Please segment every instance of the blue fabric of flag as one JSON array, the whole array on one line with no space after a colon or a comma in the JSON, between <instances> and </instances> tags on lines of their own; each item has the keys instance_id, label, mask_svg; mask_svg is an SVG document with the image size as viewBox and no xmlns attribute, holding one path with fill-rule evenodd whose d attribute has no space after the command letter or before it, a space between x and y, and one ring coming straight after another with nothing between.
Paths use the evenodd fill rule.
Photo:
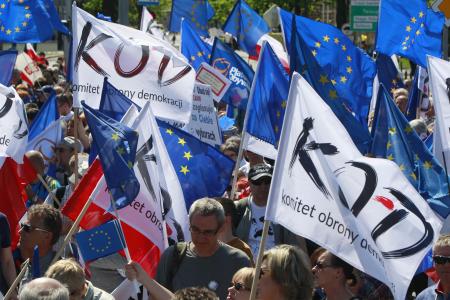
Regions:
<instances>
[{"instance_id":1,"label":"blue fabric of flag","mask_svg":"<svg viewBox=\"0 0 450 300\"><path fill-rule=\"evenodd\" d=\"M395 90L396 89L405 87L402 79L391 57L383 54L379 53L376 59L376 63L378 79L392 95Z\"/></svg>"},{"instance_id":2,"label":"blue fabric of flag","mask_svg":"<svg viewBox=\"0 0 450 300\"><path fill-rule=\"evenodd\" d=\"M361 153L366 154L370 148L371 138L367 126L362 125L353 115L349 109L344 99L341 98L333 83L314 58L313 54L302 38L297 33L296 19L292 13L290 17L295 21L289 23L291 27L287 27L286 24L282 24L285 30L292 29L291 39L292 43L290 44L291 48L288 49L290 60L290 68L291 72L296 71L302 75L332 110L346 129L355 144Z\"/></svg>"},{"instance_id":3,"label":"blue fabric of flag","mask_svg":"<svg viewBox=\"0 0 450 300\"><path fill-rule=\"evenodd\" d=\"M442 34L445 18L441 12L435 12L427 7L427 2L424 0L411 0L407 2L400 0L380 1L379 17L376 40L376 51L388 55L397 54L401 56L406 57L423 67L427 67L426 54L438 57L442 57Z\"/></svg>"},{"instance_id":4,"label":"blue fabric of flag","mask_svg":"<svg viewBox=\"0 0 450 300\"><path fill-rule=\"evenodd\" d=\"M0 51L0 70L2 70L0 73L0 84L2 84L9 87L11 80L16 60L18 53L18 51L14 50L7 50L5 51Z\"/></svg>"},{"instance_id":5,"label":"blue fabric of flag","mask_svg":"<svg viewBox=\"0 0 450 300\"><path fill-rule=\"evenodd\" d=\"M237 54L229 47L216 38L214 42L210 61L210 65L219 71L231 81L231 85L230 87L221 100L222 101L230 105L238 108L242 110L246 109L254 74L254 72L250 66Z\"/></svg>"},{"instance_id":6,"label":"blue fabric of flag","mask_svg":"<svg viewBox=\"0 0 450 300\"><path fill-rule=\"evenodd\" d=\"M181 37L181 46L180 46L182 54L188 59L189 63L193 66L195 70L198 70L202 62L209 63L211 55L212 46L205 42L191 26L189 22L184 19L182 22Z\"/></svg>"},{"instance_id":7,"label":"blue fabric of flag","mask_svg":"<svg viewBox=\"0 0 450 300\"><path fill-rule=\"evenodd\" d=\"M56 94L54 90L52 90L47 100L43 105L34 119L30 126L29 131L29 138L28 136L29 141L33 140L37 136L43 132L49 125L59 118L58 105L57 106Z\"/></svg>"},{"instance_id":8,"label":"blue fabric of flag","mask_svg":"<svg viewBox=\"0 0 450 300\"><path fill-rule=\"evenodd\" d=\"M169 31L174 32L180 32L182 19L184 18L190 22L195 30L203 36L209 36L208 31L208 18L211 14L211 10L207 4L207 0L172 0L172 8L170 16L169 27Z\"/></svg>"},{"instance_id":9,"label":"blue fabric of flag","mask_svg":"<svg viewBox=\"0 0 450 300\"><path fill-rule=\"evenodd\" d=\"M95 110L87 105L82 101L83 108L91 133L93 139L93 143L98 150L98 153L101 163L107 185L117 209L123 208L132 202L138 194L140 186L133 170L137 148L138 136L137 132L100 112Z\"/></svg>"},{"instance_id":10,"label":"blue fabric of flag","mask_svg":"<svg viewBox=\"0 0 450 300\"><path fill-rule=\"evenodd\" d=\"M256 137L273 145L277 148L282 126L289 90L289 76L275 54L269 43L264 43L262 51L260 55L260 61L252 89L253 91L250 102L250 106L247 111L248 115L246 128L247 132Z\"/></svg>"},{"instance_id":11,"label":"blue fabric of flag","mask_svg":"<svg viewBox=\"0 0 450 300\"><path fill-rule=\"evenodd\" d=\"M38 245L35 245L33 250L33 254L31 267L32 277L34 279L41 277L40 262L39 256L40 257L39 253L39 249Z\"/></svg>"},{"instance_id":12,"label":"blue fabric of flag","mask_svg":"<svg viewBox=\"0 0 450 300\"><path fill-rule=\"evenodd\" d=\"M113 220L88 230L79 232L75 236L81 255L86 263L115 253L125 248L125 240L119 224L117 220Z\"/></svg>"},{"instance_id":13,"label":"blue fabric of flag","mask_svg":"<svg viewBox=\"0 0 450 300\"><path fill-rule=\"evenodd\" d=\"M376 157L386 158L396 163L405 176L427 202L434 211L445 219L450 212L450 200L445 172L441 165L425 145L410 125L405 117L395 104L382 84L380 86L372 131L373 141L371 149L371 153Z\"/></svg>"},{"instance_id":14,"label":"blue fabric of flag","mask_svg":"<svg viewBox=\"0 0 450 300\"><path fill-rule=\"evenodd\" d=\"M409 121L413 120L417 118L417 111L419 104L420 102L421 104L422 93L419 88L419 68L416 68L416 69L412 86L409 92L406 115L407 120Z\"/></svg>"},{"instance_id":15,"label":"blue fabric of flag","mask_svg":"<svg viewBox=\"0 0 450 300\"><path fill-rule=\"evenodd\" d=\"M97 16L96 17L101 20L105 21L112 22L112 20L111 16L107 16L99 12L97 12Z\"/></svg>"},{"instance_id":16,"label":"blue fabric of flag","mask_svg":"<svg viewBox=\"0 0 450 300\"><path fill-rule=\"evenodd\" d=\"M263 35L269 33L270 29L264 19L243 0L238 0L235 4L222 29L236 38L240 49L248 53L250 56L257 57L256 44Z\"/></svg>"},{"instance_id":17,"label":"blue fabric of flag","mask_svg":"<svg viewBox=\"0 0 450 300\"><path fill-rule=\"evenodd\" d=\"M38 43L43 42L52 38L55 30L59 31L65 34L70 34L68 29L62 24L54 4L52 0L11 0L0 2L0 41L14 43Z\"/></svg>"},{"instance_id":18,"label":"blue fabric of flag","mask_svg":"<svg viewBox=\"0 0 450 300\"><path fill-rule=\"evenodd\" d=\"M433 152L433 139L434 133L432 133L425 139L424 143L425 145L432 154Z\"/></svg>"},{"instance_id":19,"label":"blue fabric of flag","mask_svg":"<svg viewBox=\"0 0 450 300\"><path fill-rule=\"evenodd\" d=\"M368 113L372 95L373 85L373 81L376 74L376 69L375 62L362 50L354 45L342 31L331 25L311 20L300 16L296 16L296 31L298 36L302 38L314 59L325 73L339 95L346 103L359 121L366 127ZM283 31L287 49L291 48L291 35L292 17L290 12L280 9L280 15L283 26Z\"/></svg>"},{"instance_id":20,"label":"blue fabric of flag","mask_svg":"<svg viewBox=\"0 0 450 300\"><path fill-rule=\"evenodd\" d=\"M201 141L192 135L177 128L172 126L165 122L157 120L158 125L165 145L168 151L169 156L176 172L184 194L187 210L195 200L204 197L211 197L222 196L229 184L231 176L234 166L234 162L214 147Z\"/></svg>"}]
</instances>

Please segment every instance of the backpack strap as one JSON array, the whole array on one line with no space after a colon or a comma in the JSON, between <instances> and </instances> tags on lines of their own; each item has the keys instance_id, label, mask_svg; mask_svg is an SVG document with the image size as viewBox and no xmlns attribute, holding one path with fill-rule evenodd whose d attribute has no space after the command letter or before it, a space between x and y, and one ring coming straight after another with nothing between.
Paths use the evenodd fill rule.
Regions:
<instances>
[{"instance_id":1,"label":"backpack strap","mask_svg":"<svg viewBox=\"0 0 450 300\"><path fill-rule=\"evenodd\" d=\"M169 269L167 273L166 282L166 288L167 288L172 291L173 289L173 282L172 284L173 279L178 271L180 265L186 254L187 250L187 245L189 245L185 242L180 242L175 245L172 258L171 260Z\"/></svg>"},{"instance_id":2,"label":"backpack strap","mask_svg":"<svg viewBox=\"0 0 450 300\"><path fill-rule=\"evenodd\" d=\"M62 186L58 188L57 188L55 192L55 196L59 201L61 204L62 199L64 196L66 190L66 186ZM58 203L54 202L53 205L55 208L59 208L59 207Z\"/></svg>"}]
</instances>

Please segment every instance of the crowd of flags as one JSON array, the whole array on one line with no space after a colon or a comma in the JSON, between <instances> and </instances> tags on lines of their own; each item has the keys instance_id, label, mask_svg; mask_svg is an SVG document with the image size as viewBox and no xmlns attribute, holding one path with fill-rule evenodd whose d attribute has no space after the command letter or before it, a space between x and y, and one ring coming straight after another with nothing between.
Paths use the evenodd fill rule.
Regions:
<instances>
[{"instance_id":1,"label":"crowd of flags","mask_svg":"<svg viewBox=\"0 0 450 300\"><path fill-rule=\"evenodd\" d=\"M408 121L416 118L421 97L419 67L415 75L410 93L407 112L401 112L392 100L394 90L406 86L391 56L399 55L407 58L424 69L428 66L426 55L441 57L442 31L445 19L443 14L428 8L425 0L415 0L407 6L400 0L381 0L375 47L377 54L376 60L356 46L345 34L334 26L299 16L279 7L279 15L285 47L269 36L271 29L262 17L243 0L237 0L222 29L234 38L239 49L258 61L256 71L232 48L219 39L209 37L208 22L214 15L214 9L208 1L177 0L172 2L169 30L181 34L180 52L193 69L197 70L203 62L209 64L230 80L231 86L220 101L246 114L242 132L264 141L280 151L284 121L290 95L290 85L306 84L312 88L337 118L360 153L395 162L405 177L436 213L445 219L450 212L450 200L446 170L429 149L430 139L427 146L409 125ZM151 193L160 210L156 215L166 220L172 219L174 226L164 235L189 238L180 221L168 213L177 201L169 191L169 183L158 179L157 183L149 183L141 167L135 168L139 160L145 159L147 165L153 163L155 170L162 167L158 157L166 152L182 194L184 213L196 199L206 196L221 196L229 185L234 163L213 147L162 120L152 121L159 129L158 133L152 132L148 140L143 141L138 129L124 119L134 114L136 119L153 118L160 115L147 105L143 107L125 95L105 77L100 98L95 108L82 102L82 107L93 138L90 157L91 168L82 181L84 190L75 191L76 196L82 193L90 195L103 175L112 200L109 211L127 209L140 193ZM72 34L61 22L52 1L48 0L31 1L9 1L0 5L0 41L15 43L35 43L47 40L57 31L68 35ZM96 259L99 251L105 255L125 248L129 239L138 239L139 235L129 222L112 221L112 214L94 223L85 222L80 225L89 230L76 236L86 260ZM55 93L51 92L36 118L29 126L27 149L39 149L48 157L53 155L51 145L41 145L36 142L43 135L52 136L51 142L56 145L62 138ZM10 82L18 51L0 51L0 84L7 86ZM166 47L161 43L156 47L163 58L160 68L167 66L167 61L178 55L177 49ZM325 156L330 154L329 148L316 144L297 151L321 150ZM73 219L79 205L70 202L63 211L70 213ZM151 251L140 251L142 257L160 253L149 245ZM368 117L372 109L374 114L373 124L369 132ZM11 168L12 159L7 159L3 168ZM159 87L163 86L163 74L158 74ZM180 73L173 79L181 78L190 71L187 65L186 73ZM151 24L141 25L143 31L148 31ZM6 185L6 179L1 179L0 184ZM13 152L4 156L16 157ZM154 265L146 269L154 272ZM158 138L162 144L156 146Z\"/></svg>"}]
</instances>

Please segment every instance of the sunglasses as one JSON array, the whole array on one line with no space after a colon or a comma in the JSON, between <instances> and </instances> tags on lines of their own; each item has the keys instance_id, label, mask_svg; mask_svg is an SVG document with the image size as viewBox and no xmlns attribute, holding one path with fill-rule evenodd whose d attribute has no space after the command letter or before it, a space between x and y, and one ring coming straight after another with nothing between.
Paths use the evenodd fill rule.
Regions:
<instances>
[{"instance_id":1,"label":"sunglasses","mask_svg":"<svg viewBox=\"0 0 450 300\"><path fill-rule=\"evenodd\" d=\"M260 179L255 181L251 181L252 184L256 186L259 186L264 184L265 185L270 185L271 181L271 179L265 178L264 179Z\"/></svg>"},{"instance_id":2,"label":"sunglasses","mask_svg":"<svg viewBox=\"0 0 450 300\"><path fill-rule=\"evenodd\" d=\"M314 266L313 268L320 269L320 270L328 267L332 267L331 265L327 265L323 263L319 262L317 262Z\"/></svg>"},{"instance_id":3,"label":"sunglasses","mask_svg":"<svg viewBox=\"0 0 450 300\"><path fill-rule=\"evenodd\" d=\"M249 291L249 289L245 287L245 285L239 282L235 282L237 283L232 283L231 286L234 287L235 290L238 291Z\"/></svg>"},{"instance_id":4,"label":"sunglasses","mask_svg":"<svg viewBox=\"0 0 450 300\"><path fill-rule=\"evenodd\" d=\"M441 265L445 264L450 263L450 256L434 256L432 257L434 262L434 263L438 265Z\"/></svg>"},{"instance_id":5,"label":"sunglasses","mask_svg":"<svg viewBox=\"0 0 450 300\"><path fill-rule=\"evenodd\" d=\"M198 228L195 226L190 226L190 232L194 234L201 235L199 234L211 237L217 234L219 229L220 228L213 230L212 229L206 230L202 230Z\"/></svg>"},{"instance_id":6,"label":"sunglasses","mask_svg":"<svg viewBox=\"0 0 450 300\"><path fill-rule=\"evenodd\" d=\"M35 227L33 227L29 224L23 223L20 224L22 230L27 233L29 233L35 230L37 231L48 232L50 231L43 229Z\"/></svg>"}]
</instances>

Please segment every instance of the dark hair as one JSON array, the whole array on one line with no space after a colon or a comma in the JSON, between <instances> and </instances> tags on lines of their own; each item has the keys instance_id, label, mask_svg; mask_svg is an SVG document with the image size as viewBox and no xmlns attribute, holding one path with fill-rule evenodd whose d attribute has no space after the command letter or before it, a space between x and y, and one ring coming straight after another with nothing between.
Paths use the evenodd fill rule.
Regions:
<instances>
[{"instance_id":1,"label":"dark hair","mask_svg":"<svg viewBox=\"0 0 450 300\"><path fill-rule=\"evenodd\" d=\"M235 205L234 201L228 198L222 197L215 197L214 199L220 203L223 207L225 214L225 216L231 216L232 222L232 224L235 224L235 220L237 216L237 209Z\"/></svg>"},{"instance_id":2,"label":"dark hair","mask_svg":"<svg viewBox=\"0 0 450 300\"><path fill-rule=\"evenodd\" d=\"M335 255L330 252L329 253L331 254L330 263L332 267L337 268L341 268L345 277L348 282L349 286L353 286L355 285L357 281L356 277L353 272L354 268L350 265Z\"/></svg>"},{"instance_id":3,"label":"dark hair","mask_svg":"<svg viewBox=\"0 0 450 300\"><path fill-rule=\"evenodd\" d=\"M190 288L185 288L177 291L172 299L173 300L196 300L200 299L209 300L218 300L219 298L214 292L204 287L188 287Z\"/></svg>"},{"instance_id":4,"label":"dark hair","mask_svg":"<svg viewBox=\"0 0 450 300\"><path fill-rule=\"evenodd\" d=\"M73 101L72 95L69 93L63 93L65 94L61 94L56 97L57 102L59 105L64 104L68 104L69 107L72 107Z\"/></svg>"},{"instance_id":5,"label":"dark hair","mask_svg":"<svg viewBox=\"0 0 450 300\"><path fill-rule=\"evenodd\" d=\"M30 218L35 214L41 222L45 229L52 233L52 245L54 245L59 239L62 228L62 217L60 211L48 204L37 204L31 206L28 210L28 217Z\"/></svg>"}]
</instances>

